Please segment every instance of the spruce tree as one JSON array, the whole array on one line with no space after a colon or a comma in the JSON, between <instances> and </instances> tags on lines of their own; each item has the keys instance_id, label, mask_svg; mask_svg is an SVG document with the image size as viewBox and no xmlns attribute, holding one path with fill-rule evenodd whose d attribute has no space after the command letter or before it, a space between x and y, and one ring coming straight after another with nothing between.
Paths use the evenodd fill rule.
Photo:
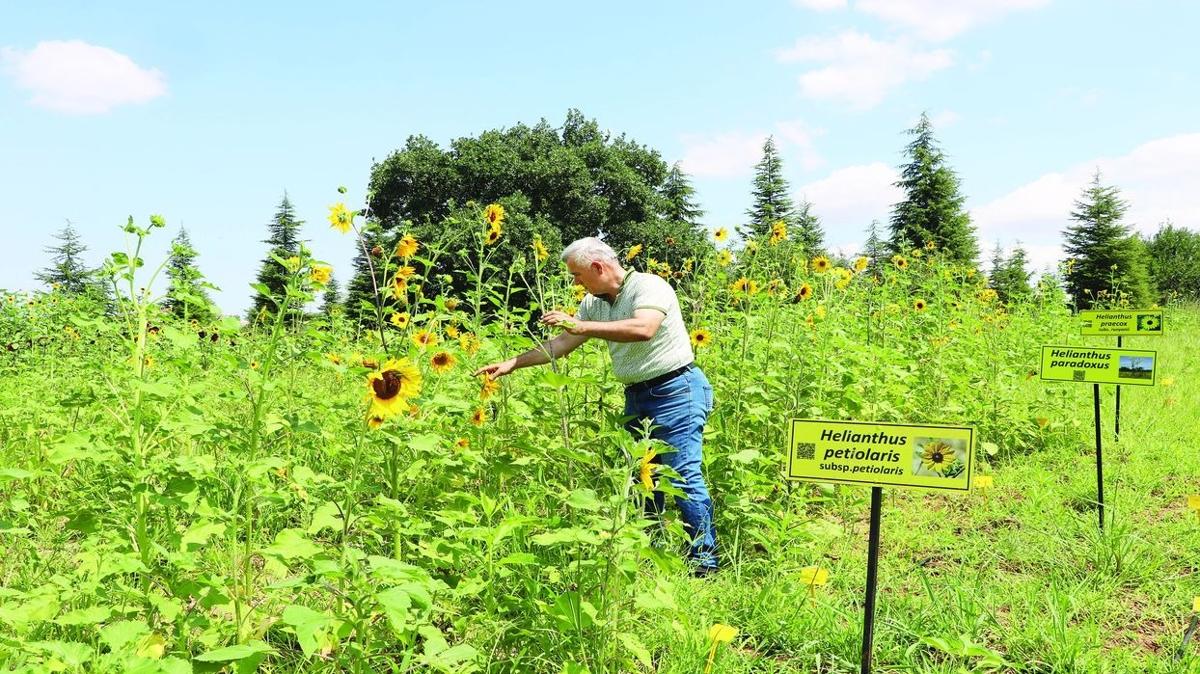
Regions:
<instances>
[{"instance_id":1,"label":"spruce tree","mask_svg":"<svg viewBox=\"0 0 1200 674\"><path fill-rule=\"evenodd\" d=\"M804 199L789 220L789 236L798 243L802 245L806 255L816 255L824 252L824 235L820 220L815 214L811 213L811 203Z\"/></svg>"},{"instance_id":2,"label":"spruce tree","mask_svg":"<svg viewBox=\"0 0 1200 674\"><path fill-rule=\"evenodd\" d=\"M63 293L77 295L88 294L97 290L97 282L95 273L84 265L81 255L86 251L86 247L69 220L63 228L53 235L61 243L43 249L52 256L50 265L40 272L35 273L35 278L51 288Z\"/></svg>"},{"instance_id":3,"label":"spruce tree","mask_svg":"<svg viewBox=\"0 0 1200 674\"><path fill-rule=\"evenodd\" d=\"M207 293L203 275L195 264L198 253L192 245L186 229L182 228L172 242L171 252L166 271L169 282L166 297L162 303L164 310L184 320L195 319L201 322L207 322L214 318L216 311Z\"/></svg>"},{"instance_id":4,"label":"spruce tree","mask_svg":"<svg viewBox=\"0 0 1200 674\"><path fill-rule=\"evenodd\" d=\"M740 235L763 237L768 236L774 223L781 220L788 222L793 214L794 206L788 193L790 188L783 174L782 160L772 137L768 137L764 144L762 158L755 168L753 195L753 205L747 212L749 227L745 230L739 229Z\"/></svg>"},{"instance_id":5,"label":"spruce tree","mask_svg":"<svg viewBox=\"0 0 1200 674\"><path fill-rule=\"evenodd\" d=\"M1031 275L1027 270L1028 258L1026 251L1018 244L1007 257L1003 256L1001 249L998 242L992 260L992 269L989 280L989 286L995 290L1000 300L1006 303L1011 304L1028 301L1032 296L1032 289L1029 282Z\"/></svg>"},{"instance_id":6,"label":"spruce tree","mask_svg":"<svg viewBox=\"0 0 1200 674\"><path fill-rule=\"evenodd\" d=\"M356 246L356 253L353 263L354 274L347 287L344 307L347 318L357 323L372 322L377 319L374 308L381 299L376 293L377 286L381 289L384 281L379 265L383 262L381 257L392 253L384 244L384 236L375 228L367 228L362 233L363 243ZM374 272L377 278L372 282L372 266L368 261L367 254L378 248L379 257L374 258Z\"/></svg>"},{"instance_id":7,"label":"spruce tree","mask_svg":"<svg viewBox=\"0 0 1200 674\"><path fill-rule=\"evenodd\" d=\"M914 138L904 149L909 161L900 167L902 177L894 184L904 190L906 199L894 205L890 224L891 228L890 249L894 252L904 252L921 247L931 241L952 260L972 265L978 255L978 246L968 213L964 208L964 197L959 194L960 180L945 162L945 156L934 138L932 125L927 115L923 113L915 127L906 132Z\"/></svg>"},{"instance_id":8,"label":"spruce tree","mask_svg":"<svg viewBox=\"0 0 1200 674\"><path fill-rule=\"evenodd\" d=\"M1070 259L1066 276L1066 285L1077 306L1083 308L1111 306L1121 292L1132 308L1142 308L1152 302L1145 246L1122 221L1129 205L1121 197L1117 187L1102 185L1101 174L1097 171L1090 186L1086 187L1070 216L1075 223L1064 231L1064 249Z\"/></svg>"},{"instance_id":9,"label":"spruce tree","mask_svg":"<svg viewBox=\"0 0 1200 674\"><path fill-rule=\"evenodd\" d=\"M272 296L278 300L284 297L288 273L271 255L286 259L299 254L300 245L299 232L303 222L297 219L293 205L285 192L274 217L268 225L269 237L263 242L269 245L269 253L262 262L256 278L257 282L266 286ZM271 314L275 309L275 301L259 292L255 292L250 311L251 320L263 314Z\"/></svg>"},{"instance_id":10,"label":"spruce tree","mask_svg":"<svg viewBox=\"0 0 1200 674\"><path fill-rule=\"evenodd\" d=\"M321 313L327 316L331 316L335 313L341 311L342 298L338 283L333 273L331 273L322 295Z\"/></svg>"},{"instance_id":11,"label":"spruce tree","mask_svg":"<svg viewBox=\"0 0 1200 674\"><path fill-rule=\"evenodd\" d=\"M664 207L663 218L671 222L680 222L699 227L699 218L703 216L704 212L699 206L695 199L695 190L686 174L681 169L678 161L672 167L668 173L661 190L664 201Z\"/></svg>"}]
</instances>

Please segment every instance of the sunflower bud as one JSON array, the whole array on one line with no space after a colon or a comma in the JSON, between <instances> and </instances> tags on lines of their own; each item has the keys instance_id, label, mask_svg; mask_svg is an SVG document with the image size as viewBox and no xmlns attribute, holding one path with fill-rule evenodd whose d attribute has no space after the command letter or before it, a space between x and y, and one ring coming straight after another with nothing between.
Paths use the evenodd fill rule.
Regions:
<instances>
[{"instance_id":1,"label":"sunflower bud","mask_svg":"<svg viewBox=\"0 0 1200 674\"><path fill-rule=\"evenodd\" d=\"M373 247L370 251L371 256L375 258L380 258L383 254L383 248L377 245Z\"/></svg>"}]
</instances>

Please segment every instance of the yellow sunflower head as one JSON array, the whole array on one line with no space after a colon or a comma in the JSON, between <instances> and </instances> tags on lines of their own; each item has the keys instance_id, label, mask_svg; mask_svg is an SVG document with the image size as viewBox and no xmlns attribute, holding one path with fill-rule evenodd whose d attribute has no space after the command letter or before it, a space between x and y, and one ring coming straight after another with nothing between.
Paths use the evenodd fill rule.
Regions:
<instances>
[{"instance_id":1,"label":"yellow sunflower head","mask_svg":"<svg viewBox=\"0 0 1200 674\"><path fill-rule=\"evenodd\" d=\"M955 453L952 447L943 441L933 441L926 444L921 454L921 461L923 466L927 469L939 473L944 473L956 459Z\"/></svg>"},{"instance_id":2,"label":"yellow sunflower head","mask_svg":"<svg viewBox=\"0 0 1200 674\"><path fill-rule=\"evenodd\" d=\"M813 293L813 289L811 285L807 283L803 283L796 292L796 297L801 300L806 300L812 297Z\"/></svg>"},{"instance_id":3,"label":"yellow sunflower head","mask_svg":"<svg viewBox=\"0 0 1200 674\"><path fill-rule=\"evenodd\" d=\"M406 328L410 322L410 316L408 312L393 312L388 321L394 326L400 329Z\"/></svg>"},{"instance_id":4,"label":"yellow sunflower head","mask_svg":"<svg viewBox=\"0 0 1200 674\"><path fill-rule=\"evenodd\" d=\"M485 241L487 245L492 245L498 242L502 235L502 229L497 228L488 229L485 235Z\"/></svg>"},{"instance_id":5,"label":"yellow sunflower head","mask_svg":"<svg viewBox=\"0 0 1200 674\"><path fill-rule=\"evenodd\" d=\"M328 265L318 264L319 265L314 265L310 271L310 280L315 284L323 286L327 284L332 276L332 267Z\"/></svg>"},{"instance_id":6,"label":"yellow sunflower head","mask_svg":"<svg viewBox=\"0 0 1200 674\"><path fill-rule=\"evenodd\" d=\"M647 490L653 491L655 487L653 479L653 474L656 467L652 460L658 455L653 447L648 447L640 460L639 471L639 475L641 483Z\"/></svg>"},{"instance_id":7,"label":"yellow sunflower head","mask_svg":"<svg viewBox=\"0 0 1200 674\"><path fill-rule=\"evenodd\" d=\"M407 409L407 401L419 394L422 382L421 374L416 365L407 359L391 359L369 374L367 379L371 408L371 414L387 418Z\"/></svg>"},{"instance_id":8,"label":"yellow sunflower head","mask_svg":"<svg viewBox=\"0 0 1200 674\"><path fill-rule=\"evenodd\" d=\"M541 262L546 260L549 256L549 252L543 243L539 236L535 236L532 245L534 255L537 261Z\"/></svg>"},{"instance_id":9,"label":"yellow sunflower head","mask_svg":"<svg viewBox=\"0 0 1200 674\"><path fill-rule=\"evenodd\" d=\"M440 351L433 356L430 361L431 366L436 372L441 373L445 372L453 368L456 363L456 360L453 355L445 351Z\"/></svg>"},{"instance_id":10,"label":"yellow sunflower head","mask_svg":"<svg viewBox=\"0 0 1200 674\"><path fill-rule=\"evenodd\" d=\"M482 379L480 393L479 395L481 400L487 400L497 393L500 389L500 384L498 380L493 378L489 375L485 374Z\"/></svg>"},{"instance_id":11,"label":"yellow sunflower head","mask_svg":"<svg viewBox=\"0 0 1200 674\"><path fill-rule=\"evenodd\" d=\"M504 207L498 204L490 204L485 208L484 215L485 220L489 227L498 232L506 215Z\"/></svg>"},{"instance_id":12,"label":"yellow sunflower head","mask_svg":"<svg viewBox=\"0 0 1200 674\"><path fill-rule=\"evenodd\" d=\"M714 240L719 243L720 242L724 242L728 237L728 232L727 228L723 227L718 227L713 233Z\"/></svg>"},{"instance_id":13,"label":"yellow sunflower head","mask_svg":"<svg viewBox=\"0 0 1200 674\"><path fill-rule=\"evenodd\" d=\"M409 265L402 265L396 269L395 276L397 278L406 280L416 274L415 268Z\"/></svg>"},{"instance_id":14,"label":"yellow sunflower head","mask_svg":"<svg viewBox=\"0 0 1200 674\"><path fill-rule=\"evenodd\" d=\"M408 285L405 279L398 276L393 278L391 285L389 287L389 292L392 298L398 300L404 300L407 296Z\"/></svg>"},{"instance_id":15,"label":"yellow sunflower head","mask_svg":"<svg viewBox=\"0 0 1200 674\"><path fill-rule=\"evenodd\" d=\"M459 305L459 300L455 298L447 298L445 301L445 307L447 311L455 311Z\"/></svg>"},{"instance_id":16,"label":"yellow sunflower head","mask_svg":"<svg viewBox=\"0 0 1200 674\"><path fill-rule=\"evenodd\" d=\"M697 348L705 348L710 345L712 339L709 331L705 329L695 329L690 335L692 345Z\"/></svg>"},{"instance_id":17,"label":"yellow sunflower head","mask_svg":"<svg viewBox=\"0 0 1200 674\"><path fill-rule=\"evenodd\" d=\"M381 428L385 421L385 417L377 414L371 413L366 418L367 425L370 429L375 430Z\"/></svg>"},{"instance_id":18,"label":"yellow sunflower head","mask_svg":"<svg viewBox=\"0 0 1200 674\"><path fill-rule=\"evenodd\" d=\"M488 415L486 410L482 408L478 408L473 411L470 418L470 422L477 427L481 427L488 422Z\"/></svg>"},{"instance_id":19,"label":"yellow sunflower head","mask_svg":"<svg viewBox=\"0 0 1200 674\"><path fill-rule=\"evenodd\" d=\"M717 262L721 267L728 266L732 261L733 257L731 252L727 250L721 250L717 255Z\"/></svg>"},{"instance_id":20,"label":"yellow sunflower head","mask_svg":"<svg viewBox=\"0 0 1200 674\"><path fill-rule=\"evenodd\" d=\"M921 298L918 298L913 301L913 309L918 312L922 312L927 308L927 304L925 300Z\"/></svg>"},{"instance_id":21,"label":"yellow sunflower head","mask_svg":"<svg viewBox=\"0 0 1200 674\"><path fill-rule=\"evenodd\" d=\"M811 261L812 270L816 273L823 273L829 270L831 264L828 258L822 255L814 257Z\"/></svg>"},{"instance_id":22,"label":"yellow sunflower head","mask_svg":"<svg viewBox=\"0 0 1200 674\"><path fill-rule=\"evenodd\" d=\"M853 268L855 272L860 272L864 271L867 267L869 263L869 259L864 256L860 256L855 259L853 264Z\"/></svg>"},{"instance_id":23,"label":"yellow sunflower head","mask_svg":"<svg viewBox=\"0 0 1200 674\"><path fill-rule=\"evenodd\" d=\"M422 349L438 344L438 339L436 335L426 330L420 330L412 335L411 338L415 345Z\"/></svg>"},{"instance_id":24,"label":"yellow sunflower head","mask_svg":"<svg viewBox=\"0 0 1200 674\"><path fill-rule=\"evenodd\" d=\"M344 203L339 202L329 207L330 213L328 217L331 227L342 233L348 233L352 227L354 214L348 210Z\"/></svg>"},{"instance_id":25,"label":"yellow sunflower head","mask_svg":"<svg viewBox=\"0 0 1200 674\"><path fill-rule=\"evenodd\" d=\"M469 440L464 437L459 437L455 443L455 447L459 449L465 449L469 448L470 444Z\"/></svg>"},{"instance_id":26,"label":"yellow sunflower head","mask_svg":"<svg viewBox=\"0 0 1200 674\"><path fill-rule=\"evenodd\" d=\"M637 256L643 249L642 244L636 244L631 246L626 254L625 259L626 261L630 261L637 257Z\"/></svg>"},{"instance_id":27,"label":"yellow sunflower head","mask_svg":"<svg viewBox=\"0 0 1200 674\"><path fill-rule=\"evenodd\" d=\"M394 256L404 259L411 257L416 253L419 248L419 242L411 235L405 233L398 243L394 252Z\"/></svg>"},{"instance_id":28,"label":"yellow sunflower head","mask_svg":"<svg viewBox=\"0 0 1200 674\"><path fill-rule=\"evenodd\" d=\"M908 261L904 256L897 254L892 257L892 262L894 266L898 269L905 270L908 266Z\"/></svg>"}]
</instances>

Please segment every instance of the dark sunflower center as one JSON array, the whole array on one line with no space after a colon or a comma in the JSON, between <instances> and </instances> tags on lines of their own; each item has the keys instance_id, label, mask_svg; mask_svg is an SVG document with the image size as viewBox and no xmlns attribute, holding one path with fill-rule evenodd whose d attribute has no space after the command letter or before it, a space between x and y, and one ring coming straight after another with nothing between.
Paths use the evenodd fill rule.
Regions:
<instances>
[{"instance_id":1,"label":"dark sunflower center","mask_svg":"<svg viewBox=\"0 0 1200 674\"><path fill-rule=\"evenodd\" d=\"M388 370L382 373L381 378L372 381L372 386L376 397L382 400L389 400L397 396L400 392L402 381L400 374L393 370Z\"/></svg>"},{"instance_id":2,"label":"dark sunflower center","mask_svg":"<svg viewBox=\"0 0 1200 674\"><path fill-rule=\"evenodd\" d=\"M944 455L940 452L934 452L932 456L932 463L939 464L944 462Z\"/></svg>"}]
</instances>

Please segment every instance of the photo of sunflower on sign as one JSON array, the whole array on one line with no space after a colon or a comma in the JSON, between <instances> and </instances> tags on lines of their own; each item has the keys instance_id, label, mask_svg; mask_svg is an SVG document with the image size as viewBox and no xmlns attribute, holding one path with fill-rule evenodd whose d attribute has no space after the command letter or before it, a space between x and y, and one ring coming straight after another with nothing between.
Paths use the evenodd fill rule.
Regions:
<instances>
[{"instance_id":1,"label":"photo of sunflower on sign","mask_svg":"<svg viewBox=\"0 0 1200 674\"><path fill-rule=\"evenodd\" d=\"M1137 314L1137 332L1160 332L1162 328L1160 319L1157 314Z\"/></svg>"},{"instance_id":2,"label":"photo of sunflower on sign","mask_svg":"<svg viewBox=\"0 0 1200 674\"><path fill-rule=\"evenodd\" d=\"M967 458L967 450L965 441L961 439L920 437L915 437L913 441L912 475L929 477L956 477L962 474L966 468Z\"/></svg>"}]
</instances>

